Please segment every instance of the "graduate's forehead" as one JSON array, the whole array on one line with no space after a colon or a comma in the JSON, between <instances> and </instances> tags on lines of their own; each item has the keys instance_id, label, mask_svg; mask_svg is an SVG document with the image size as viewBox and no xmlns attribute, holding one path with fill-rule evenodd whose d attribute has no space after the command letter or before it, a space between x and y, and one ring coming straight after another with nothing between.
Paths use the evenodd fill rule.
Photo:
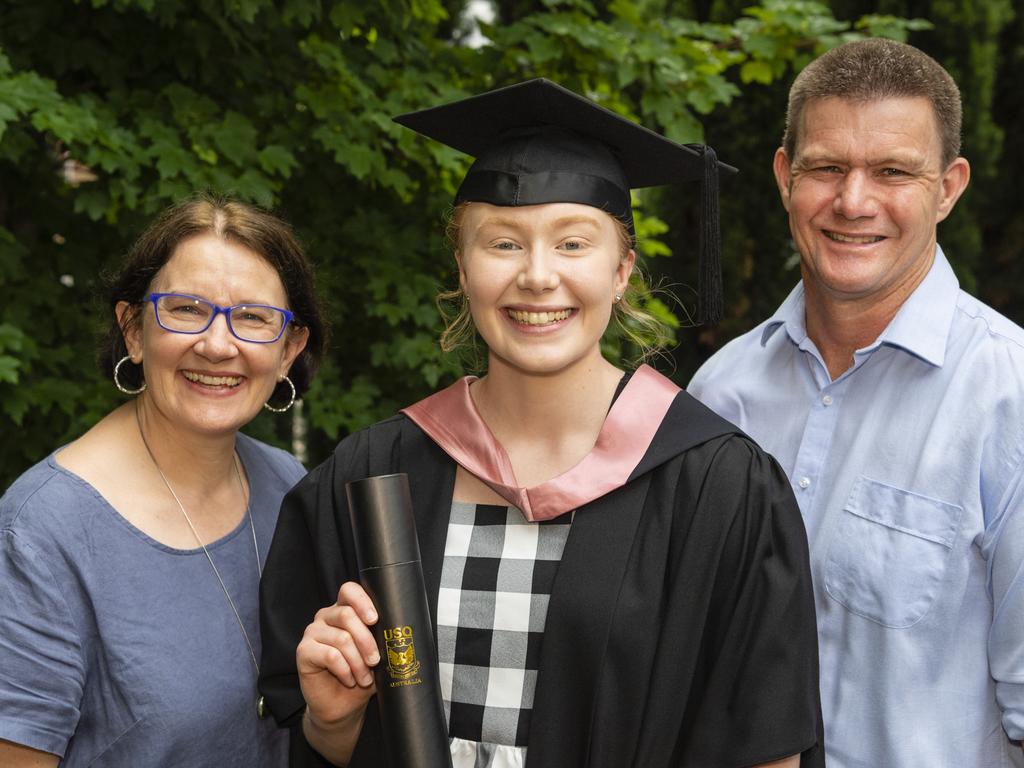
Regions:
<instances>
[{"instance_id":1,"label":"graduate's forehead","mask_svg":"<svg viewBox=\"0 0 1024 768\"><path fill-rule=\"evenodd\" d=\"M469 233L475 233L482 230L509 229L532 231L570 227L587 229L596 232L614 232L615 221L611 215L593 206L570 202L560 202L523 206L500 206L487 203L471 203L466 206L462 224Z\"/></svg>"}]
</instances>

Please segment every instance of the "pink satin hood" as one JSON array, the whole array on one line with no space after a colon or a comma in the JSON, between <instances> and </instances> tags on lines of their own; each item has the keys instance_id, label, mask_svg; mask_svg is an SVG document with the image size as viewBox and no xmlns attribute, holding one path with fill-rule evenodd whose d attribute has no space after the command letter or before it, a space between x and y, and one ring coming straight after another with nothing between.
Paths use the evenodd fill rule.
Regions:
<instances>
[{"instance_id":1,"label":"pink satin hood","mask_svg":"<svg viewBox=\"0 0 1024 768\"><path fill-rule=\"evenodd\" d=\"M475 377L465 377L449 387L401 411L414 422L456 462L484 482L532 521L547 520L573 510L624 485L648 449L668 410L680 389L671 381L647 366L641 366L633 374L610 410L591 452L572 468L545 483L529 488L518 486L508 455L479 415L470 395L470 385Z\"/></svg>"}]
</instances>

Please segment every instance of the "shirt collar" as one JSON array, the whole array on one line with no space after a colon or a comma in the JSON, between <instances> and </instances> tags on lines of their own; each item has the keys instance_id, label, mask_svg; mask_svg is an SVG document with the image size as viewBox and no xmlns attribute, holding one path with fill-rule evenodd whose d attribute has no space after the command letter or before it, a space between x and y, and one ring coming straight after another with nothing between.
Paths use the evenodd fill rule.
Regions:
<instances>
[{"instance_id":1,"label":"shirt collar","mask_svg":"<svg viewBox=\"0 0 1024 768\"><path fill-rule=\"evenodd\" d=\"M943 365L950 330L956 307L959 290L959 283L941 248L937 246L933 265L921 283L904 303L876 342L869 349L885 344L900 347L939 368Z\"/></svg>"},{"instance_id":2,"label":"shirt collar","mask_svg":"<svg viewBox=\"0 0 1024 768\"><path fill-rule=\"evenodd\" d=\"M763 347L779 328L784 326L793 343L799 346L804 342L807 337L805 322L804 284L800 280L791 292L772 316L765 324L761 338L761 343Z\"/></svg>"},{"instance_id":3,"label":"shirt collar","mask_svg":"<svg viewBox=\"0 0 1024 768\"><path fill-rule=\"evenodd\" d=\"M933 365L941 367L944 361L948 337L956 306L959 283L941 248L936 246L935 259L927 275L901 307L877 340L859 352L869 352L884 344L902 348ZM784 327L794 344L801 347L806 340L804 290L801 280L766 323L761 336L761 343L763 347L780 327Z\"/></svg>"}]
</instances>

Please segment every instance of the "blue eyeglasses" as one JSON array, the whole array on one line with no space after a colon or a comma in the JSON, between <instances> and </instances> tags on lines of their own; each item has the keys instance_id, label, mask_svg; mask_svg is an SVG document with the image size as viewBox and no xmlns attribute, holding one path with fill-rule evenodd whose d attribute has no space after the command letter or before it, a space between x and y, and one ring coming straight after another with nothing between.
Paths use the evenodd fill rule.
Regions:
<instances>
[{"instance_id":1,"label":"blue eyeglasses","mask_svg":"<svg viewBox=\"0 0 1024 768\"><path fill-rule=\"evenodd\" d=\"M249 304L224 307L192 295L173 293L151 293L144 297L144 301L152 302L158 326L172 333L198 334L207 330L219 314L224 314L230 331L239 340L252 343L272 343L278 341L295 315L287 310L267 305Z\"/></svg>"}]
</instances>

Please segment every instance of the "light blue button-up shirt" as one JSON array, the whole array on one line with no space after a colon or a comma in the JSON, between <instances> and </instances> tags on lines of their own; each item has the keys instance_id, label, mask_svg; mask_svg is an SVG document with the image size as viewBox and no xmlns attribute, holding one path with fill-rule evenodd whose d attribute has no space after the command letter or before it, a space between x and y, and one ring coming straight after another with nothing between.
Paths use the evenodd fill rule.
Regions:
<instances>
[{"instance_id":1,"label":"light blue button-up shirt","mask_svg":"<svg viewBox=\"0 0 1024 768\"><path fill-rule=\"evenodd\" d=\"M855 353L853 366L833 381L805 327L803 285L798 285L770 320L727 345L700 369L688 391L743 429L778 459L790 478L809 536L820 643L822 701L829 768L994 768L1024 764L1019 743L1024 733L1024 330L964 292L940 249L929 273L875 342Z\"/></svg>"}]
</instances>

